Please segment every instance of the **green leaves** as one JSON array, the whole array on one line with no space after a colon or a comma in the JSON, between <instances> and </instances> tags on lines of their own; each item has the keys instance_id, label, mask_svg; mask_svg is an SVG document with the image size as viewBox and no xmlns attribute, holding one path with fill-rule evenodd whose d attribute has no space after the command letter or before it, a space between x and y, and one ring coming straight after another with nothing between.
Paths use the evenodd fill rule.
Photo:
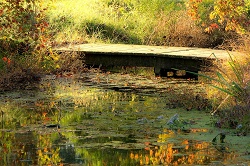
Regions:
<instances>
[{"instance_id":1,"label":"green leaves","mask_svg":"<svg viewBox=\"0 0 250 166\"><path fill-rule=\"evenodd\" d=\"M13 39L16 41L21 41L28 45L29 45L30 48L38 48L42 47L38 45L45 45L44 38L45 30L48 26L47 22L45 20L45 12L46 8L43 7L41 1L19 0L17 1L13 0L8 0L10 1L6 1L0 2L0 35L5 36L9 39ZM15 51L16 54L19 54L19 51ZM28 51L32 51L32 49L30 50L26 50ZM0 47L5 47L3 46L0 45Z\"/></svg>"},{"instance_id":2,"label":"green leaves","mask_svg":"<svg viewBox=\"0 0 250 166\"><path fill-rule=\"evenodd\" d=\"M245 72L240 63L233 59L233 58L229 53L229 58L230 58L228 63L230 68L231 72L225 71L222 71L222 69L218 68L218 70L216 73L216 77L212 77L207 75L202 74L198 74L198 75L208 79L209 80L213 81L217 84L211 84L212 87L216 88L221 91L226 93L231 96L236 98L238 101L242 101L245 96L245 89L246 83L244 74Z\"/></svg>"}]
</instances>

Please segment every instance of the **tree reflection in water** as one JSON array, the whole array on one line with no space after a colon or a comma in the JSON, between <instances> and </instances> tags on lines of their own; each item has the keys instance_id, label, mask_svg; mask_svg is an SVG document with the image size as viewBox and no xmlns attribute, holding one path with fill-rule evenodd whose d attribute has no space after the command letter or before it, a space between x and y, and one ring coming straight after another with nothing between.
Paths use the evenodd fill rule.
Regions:
<instances>
[{"instance_id":1,"label":"tree reflection in water","mask_svg":"<svg viewBox=\"0 0 250 166\"><path fill-rule=\"evenodd\" d=\"M217 161L219 164L238 163L238 153L220 152L211 143L212 137L206 137L203 140L198 138L211 131L211 128L204 128L204 121L208 122L206 113L201 111L191 111L187 112L184 108L179 107L174 109L167 107L168 102L177 100L172 98L168 94L174 92L178 93L180 88L188 89L185 86L177 84L166 88L155 89L151 87L150 92L132 83L133 88L121 88L117 87L113 90L105 84L105 88L92 84L87 86L80 82L73 80L60 81L54 80L47 84L44 83L41 91L25 91L15 92L19 94L6 93L0 97L0 109L3 113L0 120L2 128L0 132L0 165L67 165L71 164L82 165L159 165L212 164ZM170 130L166 123L169 118L177 112L182 119L189 124L185 130L189 132L184 134L183 130ZM117 88L123 90L116 92ZM198 88L196 84L194 88ZM196 128L201 125L202 127Z\"/></svg>"},{"instance_id":2,"label":"tree reflection in water","mask_svg":"<svg viewBox=\"0 0 250 166\"><path fill-rule=\"evenodd\" d=\"M205 142L192 140L188 140L184 139L179 143L173 143L173 141L168 141L169 138L173 138L173 131L169 130L167 134L160 134L159 137L158 142L161 142L162 145L158 146L153 146L145 148L148 152L148 153L144 155L132 152L130 155L130 158L139 161L141 165L160 165L158 164L165 165L205 165L210 164L217 161L221 161L221 163L225 162L225 163L229 160L236 160L236 154L224 153L220 153L214 148L210 142Z\"/></svg>"}]
</instances>

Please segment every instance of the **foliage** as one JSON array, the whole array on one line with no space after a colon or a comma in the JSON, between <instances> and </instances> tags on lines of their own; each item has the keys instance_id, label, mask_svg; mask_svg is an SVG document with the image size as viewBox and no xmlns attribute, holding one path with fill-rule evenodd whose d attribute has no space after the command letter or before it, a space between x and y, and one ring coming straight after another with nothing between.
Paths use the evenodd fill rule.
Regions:
<instances>
[{"instance_id":1,"label":"foliage","mask_svg":"<svg viewBox=\"0 0 250 166\"><path fill-rule=\"evenodd\" d=\"M231 55L229 55L230 59L228 63L234 75L235 76L229 75L219 68L216 70L218 70L216 73L217 78L213 78L205 75L201 75L209 79L218 83L219 83L219 86L215 85L210 85L229 95L235 98L238 103L247 102L248 100L248 93L250 93L248 89L248 85L249 81L246 76L247 73L244 72L247 72L243 70L243 66L235 60L233 58Z\"/></svg>"},{"instance_id":2,"label":"foliage","mask_svg":"<svg viewBox=\"0 0 250 166\"><path fill-rule=\"evenodd\" d=\"M27 88L33 83L39 81L41 73L55 72L56 71L68 62L65 63L65 55L62 60L59 55L51 49L51 37L49 33L49 25L46 14L49 8L51 8L51 1L33 0L7 0L3 1L0 1L0 68L2 75L0 78L0 89ZM75 63L76 58L72 58L71 62ZM78 67L83 65L78 63ZM77 67L74 64L73 67ZM65 68L60 70L66 70Z\"/></svg>"},{"instance_id":3,"label":"foliage","mask_svg":"<svg viewBox=\"0 0 250 166\"><path fill-rule=\"evenodd\" d=\"M193 19L206 26L206 31L210 33L215 30L218 29L228 31L234 31L240 34L244 33L247 29L248 28L250 23L249 20L250 17L249 12L250 1L234 0L218 0L214 1L208 0L189 0L188 3L189 14L193 17ZM205 6L209 6L210 7L206 9Z\"/></svg>"},{"instance_id":4,"label":"foliage","mask_svg":"<svg viewBox=\"0 0 250 166\"><path fill-rule=\"evenodd\" d=\"M250 3L250 1L246 2L241 0L217 0L216 2L215 0L214 8L213 12L210 13L210 19L212 20L216 20L224 27L226 31L230 30L235 31L238 33L244 33L246 29L250 24L249 18L250 20L250 15L248 15L248 10Z\"/></svg>"},{"instance_id":5,"label":"foliage","mask_svg":"<svg viewBox=\"0 0 250 166\"><path fill-rule=\"evenodd\" d=\"M0 22L1 28L0 26L1 41L0 45L3 51L8 51L12 50L13 51L12 55L21 54L28 52L33 51L33 49L40 50L46 46L47 39L46 35L46 31L48 24L45 19L45 13L46 9L43 5L42 1L28 0L17 0L19 1L12 0L0 1Z\"/></svg>"}]
</instances>

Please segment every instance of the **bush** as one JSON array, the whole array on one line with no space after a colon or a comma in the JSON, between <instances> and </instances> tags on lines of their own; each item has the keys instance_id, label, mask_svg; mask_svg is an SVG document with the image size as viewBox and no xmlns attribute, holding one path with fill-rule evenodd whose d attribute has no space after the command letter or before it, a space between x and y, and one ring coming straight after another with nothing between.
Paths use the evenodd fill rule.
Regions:
<instances>
[{"instance_id":1,"label":"bush","mask_svg":"<svg viewBox=\"0 0 250 166\"><path fill-rule=\"evenodd\" d=\"M1 54L8 51L12 55L18 55L32 52L34 49L39 50L45 47L47 39L46 34L46 28L48 27L48 23L45 19L45 10L47 9L39 6L42 6L42 1L18 0L19 1L13 0L5 1L0 2L0 18L1 16L0 23L1 26L0 31L1 37L0 42L2 50Z\"/></svg>"},{"instance_id":2,"label":"bush","mask_svg":"<svg viewBox=\"0 0 250 166\"><path fill-rule=\"evenodd\" d=\"M43 69L42 62L48 61L45 56L49 56L48 50L49 46L49 37L47 31L48 26L49 26L45 16L45 12L47 8L45 3L44 5L42 0L9 0L7 1L0 1L0 58L0 69L2 75L0 79L1 86L0 87L2 89L12 89L21 85L24 84L36 81L39 74Z\"/></svg>"},{"instance_id":3,"label":"bush","mask_svg":"<svg viewBox=\"0 0 250 166\"><path fill-rule=\"evenodd\" d=\"M160 13L154 25L153 31L149 37L148 36L147 43L145 44L156 45L176 46L191 47L203 47L207 48L212 47L212 48L217 46L221 44L222 43L221 36L217 35L212 35L204 32L204 29L193 21L191 17L186 14L187 10L182 10L180 11L172 11L171 13L167 14L164 13Z\"/></svg>"},{"instance_id":4,"label":"bush","mask_svg":"<svg viewBox=\"0 0 250 166\"><path fill-rule=\"evenodd\" d=\"M217 1L209 0L189 0L187 4L188 10L189 15L196 21L196 23L204 28L205 32L209 34L214 37L221 39L221 46L225 49L231 49L233 48L230 43L235 42L239 43L242 40L237 40L245 33L249 32L250 18L250 0L245 1L239 0L215 0Z\"/></svg>"}]
</instances>

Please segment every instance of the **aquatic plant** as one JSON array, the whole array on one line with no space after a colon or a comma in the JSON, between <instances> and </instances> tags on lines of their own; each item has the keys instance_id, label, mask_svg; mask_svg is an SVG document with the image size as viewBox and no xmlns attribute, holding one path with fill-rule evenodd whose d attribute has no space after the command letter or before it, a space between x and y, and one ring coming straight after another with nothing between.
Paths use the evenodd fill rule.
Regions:
<instances>
[{"instance_id":1,"label":"aquatic plant","mask_svg":"<svg viewBox=\"0 0 250 166\"><path fill-rule=\"evenodd\" d=\"M211 81L210 86L227 95L220 97L222 94L211 92L218 95L214 95L217 99L221 98L219 105L214 109L211 112L212 115L216 114L219 115L220 119L216 124L218 127L227 126L233 128L237 128L238 125L242 125L244 126L241 130L245 135L247 131L249 131L250 127L249 120L246 120L249 118L250 96L250 89L249 85L250 81L249 72L250 63L249 56L245 56L241 55L240 59L236 59L233 55L229 54L229 60L227 61L227 65L225 65L225 61L221 66L221 60L215 68L215 74L211 76L204 74L198 74L201 76Z\"/></svg>"},{"instance_id":2,"label":"aquatic plant","mask_svg":"<svg viewBox=\"0 0 250 166\"><path fill-rule=\"evenodd\" d=\"M210 80L218 83L218 85L214 84L210 85L212 86L227 94L229 96L231 96L235 98L237 103L247 103L249 98L249 89L248 91L249 86L248 84L250 80L249 80L247 71L242 67L244 66L237 61L238 60L233 59L233 56L229 54L229 58L230 58L228 62L231 72L229 73L226 72L221 68L217 66L216 78L212 77L202 74L199 75L209 79Z\"/></svg>"}]
</instances>

